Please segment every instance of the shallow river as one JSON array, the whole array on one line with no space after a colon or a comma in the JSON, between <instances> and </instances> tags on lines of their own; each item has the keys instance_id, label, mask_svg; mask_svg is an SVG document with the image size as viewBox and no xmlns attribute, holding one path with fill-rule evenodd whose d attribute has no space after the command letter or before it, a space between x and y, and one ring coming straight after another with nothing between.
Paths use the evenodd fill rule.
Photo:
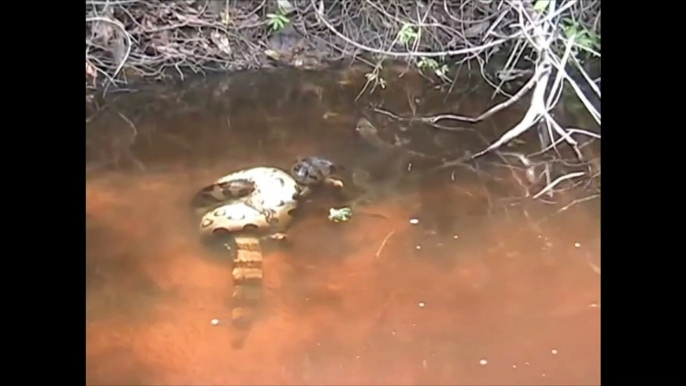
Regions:
<instances>
[{"instance_id":1,"label":"shallow river","mask_svg":"<svg viewBox=\"0 0 686 386\"><path fill-rule=\"evenodd\" d=\"M199 81L184 89L169 87L111 96L97 113L91 109L87 126L87 384L165 384L169 385L286 384L442 384L449 385L600 384L600 228L599 199L559 210L574 198L566 191L544 201L525 199L521 180L495 156L482 162L479 173L463 167L428 175L426 163L413 159L402 165L404 175L427 174L404 183L368 183L368 202L355 208L351 222L334 224L327 219L328 207L339 204L325 196L288 229L289 247L265 247L265 307L242 350L231 349L230 298L232 287L230 258L199 243L196 222L189 215L188 200L200 187L237 168L264 164L288 168L298 156L316 154L331 158L352 170L375 170L379 174L398 166L361 141L353 128L370 102L396 113L456 111L476 116L490 105L490 92L472 79L460 83L448 95L432 90L421 77L406 75L354 101L365 81L364 73L356 70L322 74L276 73ZM389 137L423 153L477 152L498 128L510 127L524 110L517 106L470 130L454 132L389 119L381 113L372 116Z\"/></svg>"}]
</instances>

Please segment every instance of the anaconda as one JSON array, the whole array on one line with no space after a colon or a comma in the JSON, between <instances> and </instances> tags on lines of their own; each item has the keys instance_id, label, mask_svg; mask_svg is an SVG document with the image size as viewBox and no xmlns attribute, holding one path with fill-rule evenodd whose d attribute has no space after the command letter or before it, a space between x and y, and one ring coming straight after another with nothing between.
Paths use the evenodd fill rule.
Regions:
<instances>
[{"instance_id":1,"label":"anaconda","mask_svg":"<svg viewBox=\"0 0 686 386\"><path fill-rule=\"evenodd\" d=\"M200 190L191 200L191 205L200 219L200 235L205 238L216 238L220 235L230 236L226 247L234 252L232 274L234 282L232 301L231 323L237 334L232 344L234 348L244 347L251 326L256 317L257 308L261 305L263 297L263 271L262 267L263 257L260 240L265 237L284 239L284 232L292 220L301 198L305 197L317 186L343 187L343 182L330 176L338 169L331 161L318 157L299 158L289 172L273 167L256 167L235 171L224 176Z\"/></svg>"}]
</instances>

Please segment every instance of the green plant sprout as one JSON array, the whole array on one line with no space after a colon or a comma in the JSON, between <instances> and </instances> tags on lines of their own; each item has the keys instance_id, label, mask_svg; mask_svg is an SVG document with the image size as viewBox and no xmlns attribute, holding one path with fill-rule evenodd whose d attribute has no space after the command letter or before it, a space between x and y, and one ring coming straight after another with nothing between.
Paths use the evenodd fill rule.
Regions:
<instances>
[{"instance_id":1,"label":"green plant sprout","mask_svg":"<svg viewBox=\"0 0 686 386\"><path fill-rule=\"evenodd\" d=\"M267 19L268 19L267 23L269 27L272 32L281 30L290 23L290 19L283 13L279 12L280 13L271 13L267 14Z\"/></svg>"},{"instance_id":2,"label":"green plant sprout","mask_svg":"<svg viewBox=\"0 0 686 386\"><path fill-rule=\"evenodd\" d=\"M548 7L549 3L550 5L550 0L538 0L534 2L533 8L534 10L541 14L543 14Z\"/></svg>"},{"instance_id":3,"label":"green plant sprout","mask_svg":"<svg viewBox=\"0 0 686 386\"><path fill-rule=\"evenodd\" d=\"M439 64L439 62L434 59L430 58L421 58L417 64L417 67L421 70L426 70L426 69L434 71L437 76L442 78L446 76L449 70L448 66L445 64Z\"/></svg>"},{"instance_id":4,"label":"green plant sprout","mask_svg":"<svg viewBox=\"0 0 686 386\"><path fill-rule=\"evenodd\" d=\"M563 23L563 32L566 38L573 38L573 42L574 46L573 50L573 54L578 54L578 48L580 48L587 52L592 53L600 48L600 36L589 30L579 23L579 22L567 19Z\"/></svg>"},{"instance_id":5,"label":"green plant sprout","mask_svg":"<svg viewBox=\"0 0 686 386\"><path fill-rule=\"evenodd\" d=\"M439 64L435 59L431 58L421 58L418 63L417 66L421 69L425 69L436 70L439 66Z\"/></svg>"},{"instance_id":6,"label":"green plant sprout","mask_svg":"<svg viewBox=\"0 0 686 386\"><path fill-rule=\"evenodd\" d=\"M420 36L413 25L408 23L404 23L401 29L398 33L398 40L403 43L406 44L410 43L414 41Z\"/></svg>"}]
</instances>

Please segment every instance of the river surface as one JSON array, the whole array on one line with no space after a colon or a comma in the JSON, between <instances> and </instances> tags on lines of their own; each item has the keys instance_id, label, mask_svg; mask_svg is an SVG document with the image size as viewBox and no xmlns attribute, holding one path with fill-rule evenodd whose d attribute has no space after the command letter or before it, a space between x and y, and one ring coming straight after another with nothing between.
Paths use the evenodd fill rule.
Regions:
<instances>
[{"instance_id":1,"label":"river surface","mask_svg":"<svg viewBox=\"0 0 686 386\"><path fill-rule=\"evenodd\" d=\"M401 166L403 176L421 175L392 184L394 178L367 181L366 203L355 207L351 222L334 224L327 219L328 208L338 204L325 196L288 229L289 247L265 247L265 305L242 350L231 348L230 301L232 286L230 258L198 242L197 223L189 214L188 201L197 190L230 170L263 164L288 168L298 156L316 154L331 158L352 170L371 170L380 175L398 165L360 141L354 130L358 118L367 116L398 144L425 153L475 153L520 117L527 106L514 106L481 124L453 132L370 113L370 103L403 116L451 111L476 116L492 104L492 90L478 83L478 75L458 82L450 92L440 92L416 74L387 74L387 85L357 97L367 78L360 69L320 74L277 72L193 81L182 87L168 86L112 95L87 111L86 174L87 257L86 379L88 385L252 385L263 384L564 385L600 384L600 200L589 198L575 206L570 203L592 194L567 190L533 200L540 187L531 189L527 199L523 175L497 157L487 157L473 168L460 167L427 174L431 164L413 158ZM558 116L582 126L584 119L560 110ZM521 141L522 149L539 144L531 138Z\"/></svg>"}]
</instances>

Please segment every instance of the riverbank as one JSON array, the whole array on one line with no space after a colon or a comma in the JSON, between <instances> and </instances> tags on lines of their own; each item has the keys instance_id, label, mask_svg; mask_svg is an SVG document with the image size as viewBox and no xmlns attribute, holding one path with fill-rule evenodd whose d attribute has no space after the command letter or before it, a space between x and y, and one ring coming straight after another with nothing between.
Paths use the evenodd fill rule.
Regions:
<instances>
[{"instance_id":1,"label":"riverbank","mask_svg":"<svg viewBox=\"0 0 686 386\"><path fill-rule=\"evenodd\" d=\"M444 78L462 64L471 61L478 63L484 76L494 83L503 83L531 76L534 52L527 41L535 26L522 23L522 17L541 16L538 25L554 18L561 24L552 31L552 46L562 55L570 36L575 35L573 54L580 59L594 58L600 47L600 1L568 1L558 4L555 12L545 8L555 6L549 1L503 1L461 0L425 3L406 0L396 0L387 2L355 1L319 2L313 0L243 1L239 2L196 0L158 1L119 0L108 1L86 0L86 87L88 92L162 80L181 79L192 73L198 74L283 67L318 69L364 62L369 67L370 77L389 60L402 61L433 76Z\"/></svg>"}]
</instances>

